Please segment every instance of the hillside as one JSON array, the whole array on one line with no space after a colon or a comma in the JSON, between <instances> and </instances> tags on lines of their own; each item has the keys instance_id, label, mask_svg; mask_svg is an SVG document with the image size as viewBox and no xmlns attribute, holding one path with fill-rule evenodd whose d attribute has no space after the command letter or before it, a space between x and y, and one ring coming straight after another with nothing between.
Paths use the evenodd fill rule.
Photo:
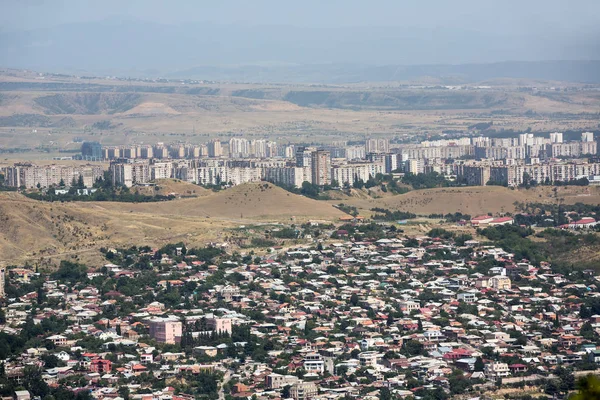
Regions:
<instances>
[{"instance_id":1,"label":"hillside","mask_svg":"<svg viewBox=\"0 0 600 400\"><path fill-rule=\"evenodd\" d=\"M127 80L108 78L83 78L64 75L38 74L12 70L0 70L0 147L71 151L78 150L80 140L100 141L104 145L173 142L201 143L215 137L225 140L243 133L246 138L270 139L280 142L328 142L334 140L364 140L365 134L374 134L404 140L429 137L433 134L469 134L471 126L492 121L495 131L530 129L534 132L597 130L597 113L600 108L600 97L596 91L588 90L581 84L519 80L503 80L485 85L471 85L453 90L435 83L425 85L356 83L344 85L292 85L182 81Z\"/></svg>"},{"instance_id":2,"label":"hillside","mask_svg":"<svg viewBox=\"0 0 600 400\"><path fill-rule=\"evenodd\" d=\"M368 214L369 210L376 207L397 210L408 211L422 215L459 212L469 214L473 216L488 213L512 213L516 211L515 203L539 202L546 203L555 203L558 199L566 204L573 204L579 202L589 204L600 204L600 188L588 187L558 187L555 193L551 187L539 187L527 190L514 190L502 187L493 186L479 187L442 188L411 191L403 195L387 196L380 198L366 197L354 194L351 196L337 195L335 200L328 201L333 204L343 203L356 207L363 213Z\"/></svg>"},{"instance_id":3,"label":"hillside","mask_svg":"<svg viewBox=\"0 0 600 400\"><path fill-rule=\"evenodd\" d=\"M154 195L156 194L164 196L172 195L178 197L194 197L207 196L213 193L212 191L194 184L174 179L162 179L153 181L157 186L139 187L135 188L135 190L142 194L149 195Z\"/></svg>"},{"instance_id":4,"label":"hillside","mask_svg":"<svg viewBox=\"0 0 600 400\"><path fill-rule=\"evenodd\" d=\"M335 219L346 214L336 209L326 202L318 201L288 192L270 183L248 183L225 190L200 197L159 203L85 203L98 207L125 212L140 213L150 213L158 215L191 216L207 217L239 222L249 218L261 220L289 221L294 217L298 221L313 218Z\"/></svg>"},{"instance_id":5,"label":"hillside","mask_svg":"<svg viewBox=\"0 0 600 400\"><path fill-rule=\"evenodd\" d=\"M16 193L0 192L0 253L5 264L28 261L42 264L62 258L82 259L91 262L101 262L98 251L99 247L112 247L138 245L156 246L183 240L191 245L202 246L211 241L224 241L227 236L227 230L238 225L258 221L290 222L293 217L298 221L314 218L335 220L344 214L325 202L319 202L287 192L270 184L247 184L217 193L198 188L199 197L158 203L114 203L110 202L78 203L49 203L32 200ZM187 187L186 184L169 182L165 187L175 190Z\"/></svg>"}]
</instances>

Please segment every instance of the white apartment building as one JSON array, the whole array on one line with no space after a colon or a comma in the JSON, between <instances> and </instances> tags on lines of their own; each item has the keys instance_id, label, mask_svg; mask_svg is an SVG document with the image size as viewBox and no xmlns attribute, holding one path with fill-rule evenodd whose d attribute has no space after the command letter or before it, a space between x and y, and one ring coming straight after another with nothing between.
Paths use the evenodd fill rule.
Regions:
<instances>
[{"instance_id":1,"label":"white apartment building","mask_svg":"<svg viewBox=\"0 0 600 400\"><path fill-rule=\"evenodd\" d=\"M351 187L358 179L366 182L369 178L374 176L379 173L385 173L385 165L382 163L348 163L350 164L336 165L331 168L331 177L332 181L337 181L341 185L349 184Z\"/></svg>"},{"instance_id":2,"label":"white apartment building","mask_svg":"<svg viewBox=\"0 0 600 400\"><path fill-rule=\"evenodd\" d=\"M367 139L365 143L365 149L366 153L389 153L390 146L389 143L389 139L378 138L376 139Z\"/></svg>"},{"instance_id":3,"label":"white apartment building","mask_svg":"<svg viewBox=\"0 0 600 400\"><path fill-rule=\"evenodd\" d=\"M383 358L383 354L380 353L375 351L368 351L364 352L359 353L359 359L361 367L365 367L369 368L376 367Z\"/></svg>"},{"instance_id":4,"label":"white apartment building","mask_svg":"<svg viewBox=\"0 0 600 400\"><path fill-rule=\"evenodd\" d=\"M241 167L213 166L207 167L198 167L196 175L198 185L199 184L206 185L204 184L219 185L222 183L237 185L249 182L256 182L261 180L262 174L262 168L250 167L245 168Z\"/></svg>"},{"instance_id":5,"label":"white apartment building","mask_svg":"<svg viewBox=\"0 0 600 400\"><path fill-rule=\"evenodd\" d=\"M80 176L83 178L83 182L86 187L92 187L96 180L103 177L103 170L101 166L97 165L75 166L57 165L39 166L31 164L15 164L14 166L5 168L6 176L6 185L14 187L24 187L28 189L38 187L43 188L47 188L51 186L59 186L62 180L66 186L70 186L73 180L78 181Z\"/></svg>"},{"instance_id":6,"label":"white apartment building","mask_svg":"<svg viewBox=\"0 0 600 400\"><path fill-rule=\"evenodd\" d=\"M325 369L325 364L324 360L320 354L316 353L309 353L304 357L303 364L304 369L309 373L313 373L322 374Z\"/></svg>"},{"instance_id":7,"label":"white apartment building","mask_svg":"<svg viewBox=\"0 0 600 400\"><path fill-rule=\"evenodd\" d=\"M484 373L489 380L495 380L499 378L506 377L510 375L510 370L507 363L492 362L485 365Z\"/></svg>"},{"instance_id":8,"label":"white apartment building","mask_svg":"<svg viewBox=\"0 0 600 400\"><path fill-rule=\"evenodd\" d=\"M310 168L306 167L265 167L263 170L263 179L267 181L282 185L296 187L298 188L302 186L302 183L306 181L310 182L311 178L311 173Z\"/></svg>"},{"instance_id":9,"label":"white apartment building","mask_svg":"<svg viewBox=\"0 0 600 400\"><path fill-rule=\"evenodd\" d=\"M151 180L164 179L168 179L173 177L173 162L157 162L150 165L151 175Z\"/></svg>"},{"instance_id":10,"label":"white apartment building","mask_svg":"<svg viewBox=\"0 0 600 400\"><path fill-rule=\"evenodd\" d=\"M109 169L114 185L122 185L127 187L131 187L135 184L142 184L150 182L152 178L149 161L139 161L132 163L111 163Z\"/></svg>"}]
</instances>

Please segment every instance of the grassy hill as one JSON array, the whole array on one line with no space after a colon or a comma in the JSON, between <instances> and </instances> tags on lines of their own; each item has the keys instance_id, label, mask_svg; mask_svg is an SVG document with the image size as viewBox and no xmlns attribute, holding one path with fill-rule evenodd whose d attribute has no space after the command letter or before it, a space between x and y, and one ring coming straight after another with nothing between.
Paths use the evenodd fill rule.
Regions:
<instances>
[{"instance_id":1,"label":"grassy hill","mask_svg":"<svg viewBox=\"0 0 600 400\"><path fill-rule=\"evenodd\" d=\"M207 195L201 197L156 203L85 203L95 207L100 207L123 212L157 214L155 215L194 216L222 219L228 221L243 222L247 219L260 220L272 220L286 222L294 220L301 221L313 218L336 219L345 214L333 207L329 203L314 200L288 192L272 184L260 182L262 183L249 183L218 192L211 192Z\"/></svg>"},{"instance_id":2,"label":"grassy hill","mask_svg":"<svg viewBox=\"0 0 600 400\"><path fill-rule=\"evenodd\" d=\"M489 213L512 213L516 211L515 203L537 202L542 203L555 203L559 200L566 204L573 204L579 202L589 204L600 204L600 188L590 187L558 187L555 193L552 187L539 187L526 190L514 190L502 187L493 186L479 187L439 188L412 191L402 195L375 198L364 194L369 193L366 189L359 195L355 189L351 196L345 196L339 192L330 203L335 204L342 202L348 205L357 207L364 214L368 214L369 210L376 207L397 210L407 211L421 215L461 212L474 216ZM375 193L376 197L381 194Z\"/></svg>"},{"instance_id":3,"label":"grassy hill","mask_svg":"<svg viewBox=\"0 0 600 400\"><path fill-rule=\"evenodd\" d=\"M216 193L197 188L200 197L157 203L128 203L94 202L49 203L32 200L16 193L0 192L0 250L3 263L10 264L27 261L45 264L63 258L84 260L93 263L101 262L98 251L99 247L112 247L138 245L157 246L172 242L183 241L191 245L202 246L209 242L226 240L228 229L255 221L291 222L295 220L299 222L312 218L336 220L344 214L325 202L320 202L287 192L270 184L244 184L231 189ZM160 183L170 190L188 189L186 184L168 182Z\"/></svg>"}]
</instances>

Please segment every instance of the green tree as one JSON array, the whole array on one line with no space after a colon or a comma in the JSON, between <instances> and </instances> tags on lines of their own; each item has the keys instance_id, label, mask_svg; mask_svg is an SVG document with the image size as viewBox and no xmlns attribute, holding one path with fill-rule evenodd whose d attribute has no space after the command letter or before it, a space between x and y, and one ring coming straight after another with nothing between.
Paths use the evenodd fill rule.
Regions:
<instances>
[{"instance_id":1,"label":"green tree","mask_svg":"<svg viewBox=\"0 0 600 400\"><path fill-rule=\"evenodd\" d=\"M577 382L577 386L578 392L568 400L595 400L600 399L600 378L593 375L589 375L584 377L583 377Z\"/></svg>"},{"instance_id":2,"label":"green tree","mask_svg":"<svg viewBox=\"0 0 600 400\"><path fill-rule=\"evenodd\" d=\"M479 372L483 372L485 368L485 365L481 357L477 357L477 358L474 365L474 371Z\"/></svg>"}]
</instances>

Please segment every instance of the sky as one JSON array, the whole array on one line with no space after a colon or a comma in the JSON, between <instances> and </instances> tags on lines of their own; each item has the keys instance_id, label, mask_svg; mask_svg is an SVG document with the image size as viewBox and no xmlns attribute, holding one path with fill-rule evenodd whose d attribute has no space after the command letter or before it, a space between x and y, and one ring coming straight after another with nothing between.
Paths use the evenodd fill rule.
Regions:
<instances>
[{"instance_id":1,"label":"sky","mask_svg":"<svg viewBox=\"0 0 600 400\"><path fill-rule=\"evenodd\" d=\"M354 64L371 65L402 65L490 63L509 61L574 60L600 60L600 0L277 0L107 0L97 1L75 0L0 0L0 66L61 71L131 71L150 70L164 73L202 66Z\"/></svg>"},{"instance_id":2,"label":"sky","mask_svg":"<svg viewBox=\"0 0 600 400\"><path fill-rule=\"evenodd\" d=\"M287 25L302 27L402 26L427 27L461 27L468 26L478 30L497 33L508 29L523 32L534 29L573 31L595 25L600 19L600 3L596 0L371 0L172 0L108 0L96 1L74 0L0 0L0 21L3 29L13 30L32 29L54 26L67 23L97 21L113 17L130 18L166 24L177 24L189 22L209 22L218 24Z\"/></svg>"}]
</instances>

